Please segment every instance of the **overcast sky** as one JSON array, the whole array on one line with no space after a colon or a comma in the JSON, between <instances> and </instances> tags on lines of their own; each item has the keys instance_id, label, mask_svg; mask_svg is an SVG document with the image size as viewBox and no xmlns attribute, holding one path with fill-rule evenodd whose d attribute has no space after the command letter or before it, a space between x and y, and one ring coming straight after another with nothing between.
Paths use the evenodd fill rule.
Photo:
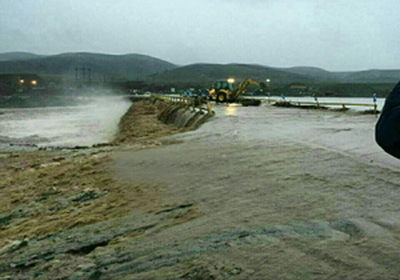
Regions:
<instances>
[{"instance_id":1,"label":"overcast sky","mask_svg":"<svg viewBox=\"0 0 400 280\"><path fill-rule=\"evenodd\" d=\"M17 0L0 0L0 52L24 51L42 54L54 54L79 51L109 53L114 54L137 53L145 54L183 65L200 62L213 63L247 63L278 67L305 66L317 66L332 71L378 69L400 69L400 29L399 0Z\"/></svg>"}]
</instances>

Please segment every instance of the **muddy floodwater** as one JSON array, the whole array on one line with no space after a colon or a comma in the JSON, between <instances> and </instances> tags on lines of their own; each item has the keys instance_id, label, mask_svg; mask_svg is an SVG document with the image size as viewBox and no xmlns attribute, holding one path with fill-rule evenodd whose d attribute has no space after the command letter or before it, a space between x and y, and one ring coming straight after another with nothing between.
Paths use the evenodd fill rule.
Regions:
<instances>
[{"instance_id":1,"label":"muddy floodwater","mask_svg":"<svg viewBox=\"0 0 400 280\"><path fill-rule=\"evenodd\" d=\"M166 248L173 246L173 251L198 260L199 270L216 276L231 272L230 279L395 279L400 271L396 261L399 257L400 186L399 179L400 162L384 153L374 142L374 126L377 120L376 116L353 113L277 108L264 105L260 107L245 107L230 105L215 107L216 117L195 131L173 136L177 144L131 153L118 154L115 158L115 171L117 176L131 180L141 180L163 185L162 201L167 204L173 202L196 207L198 215L195 219L145 238L141 242L141 247L149 253L157 249L168 255L173 253ZM226 273L227 266L233 269ZM190 253L194 251L198 253L194 256Z\"/></svg>"},{"instance_id":2,"label":"muddy floodwater","mask_svg":"<svg viewBox=\"0 0 400 280\"><path fill-rule=\"evenodd\" d=\"M158 129L151 118L154 107L143 108L144 122L137 122L147 130L139 136L147 141L103 151L95 150L81 158L75 155L72 164L68 165L68 155L63 155L66 162L57 155L34 172L28 168L24 176L35 174L37 182L48 185L48 189L31 204L30 211L43 215L40 225L31 220L27 224L11 215L3 227L9 235L14 234L16 241L9 237L0 253L0 275L20 275L23 279L44 278L56 275L66 279L397 279L400 274L400 162L383 152L374 142L374 126L378 117L351 111L345 112L274 107L264 103L259 107L243 107L235 104L213 106L216 116L198 129L163 137L145 138ZM29 200L10 193L15 198L6 203L19 205L18 199L27 204ZM14 172L16 158L10 158L10 172ZM24 238L19 231L31 228L30 234ZM20 182L29 185L21 174L21 179L14 178L12 183ZM85 180L83 185L76 180L77 176ZM42 181L48 177L56 181ZM140 112L140 106L131 112ZM44 206L48 210L40 212Z\"/></svg>"}]
</instances>

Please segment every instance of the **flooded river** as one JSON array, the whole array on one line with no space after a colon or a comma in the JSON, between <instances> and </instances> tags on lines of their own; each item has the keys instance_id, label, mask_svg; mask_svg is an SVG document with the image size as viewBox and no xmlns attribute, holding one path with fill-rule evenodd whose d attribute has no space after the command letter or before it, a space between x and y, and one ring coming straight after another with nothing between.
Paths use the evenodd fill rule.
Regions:
<instances>
[{"instance_id":1,"label":"flooded river","mask_svg":"<svg viewBox=\"0 0 400 280\"><path fill-rule=\"evenodd\" d=\"M61 146L65 147L82 146L86 146L109 141L117 130L118 124L121 117L127 110L131 103L122 97L100 97L98 98L91 98L89 102L85 101L85 105L79 106L53 107L31 108L5 109L0 109L0 149L5 149L26 147L33 146Z\"/></svg>"},{"instance_id":2,"label":"flooded river","mask_svg":"<svg viewBox=\"0 0 400 280\"><path fill-rule=\"evenodd\" d=\"M79 106L55 107L30 108L10 109L0 109L0 149L17 149L30 147L57 146L69 147L78 146L87 146L109 141L116 131L118 123L122 115L126 112L131 103L121 97L100 97L98 98L92 98L89 104L85 100L85 105ZM319 102L337 102L369 104L373 104L372 98L318 98ZM286 100L295 101L314 101L313 97L286 97ZM234 115L237 108L231 106L223 112L218 112L219 114ZM382 108L384 101L383 97L377 100L378 111ZM371 107L356 107L348 106L352 110L364 110L371 109ZM282 97L270 97L273 99L278 99Z\"/></svg>"}]
</instances>

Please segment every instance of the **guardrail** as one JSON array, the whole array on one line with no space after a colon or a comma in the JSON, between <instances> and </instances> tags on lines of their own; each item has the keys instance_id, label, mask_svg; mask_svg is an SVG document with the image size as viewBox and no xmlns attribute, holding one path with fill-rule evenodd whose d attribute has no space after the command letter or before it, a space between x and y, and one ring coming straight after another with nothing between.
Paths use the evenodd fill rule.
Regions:
<instances>
[{"instance_id":1,"label":"guardrail","mask_svg":"<svg viewBox=\"0 0 400 280\"><path fill-rule=\"evenodd\" d=\"M154 94L153 93L150 97L156 100L165 101L163 102L171 103L180 104L183 106L185 106L194 110L207 111L208 114L214 114L210 102L199 97L189 97L173 96L169 96Z\"/></svg>"},{"instance_id":2,"label":"guardrail","mask_svg":"<svg viewBox=\"0 0 400 280\"><path fill-rule=\"evenodd\" d=\"M280 99L267 99L267 102L276 104L277 103L285 103L289 105L300 107L305 105L309 105L317 107L317 108L327 106L338 106L345 110L349 107L353 107L351 106L358 107L356 106L363 107L372 107L373 112L376 114L380 113L377 109L377 104L374 102L373 104L361 103L356 103L336 102L319 102L317 99L315 102L309 101L295 101Z\"/></svg>"}]
</instances>

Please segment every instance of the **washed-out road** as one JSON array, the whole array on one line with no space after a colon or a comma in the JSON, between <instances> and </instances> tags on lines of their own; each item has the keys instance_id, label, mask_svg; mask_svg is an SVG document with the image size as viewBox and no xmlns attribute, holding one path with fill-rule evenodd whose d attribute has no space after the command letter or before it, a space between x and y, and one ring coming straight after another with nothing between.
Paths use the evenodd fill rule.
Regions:
<instances>
[{"instance_id":1,"label":"washed-out road","mask_svg":"<svg viewBox=\"0 0 400 280\"><path fill-rule=\"evenodd\" d=\"M259 107L243 107L232 104L215 106L216 116L196 130L160 139L165 144L158 147L136 151L125 150L114 155L112 168L117 179L157 185L157 199L164 210L157 213L173 220L166 225L146 230L123 250L135 252L135 257L125 261L125 268L101 273L109 279L172 279L400 279L400 162L383 152L374 142L374 128L377 116L358 113L271 107L265 104ZM123 262L123 255L116 256L113 260Z\"/></svg>"}]
</instances>

